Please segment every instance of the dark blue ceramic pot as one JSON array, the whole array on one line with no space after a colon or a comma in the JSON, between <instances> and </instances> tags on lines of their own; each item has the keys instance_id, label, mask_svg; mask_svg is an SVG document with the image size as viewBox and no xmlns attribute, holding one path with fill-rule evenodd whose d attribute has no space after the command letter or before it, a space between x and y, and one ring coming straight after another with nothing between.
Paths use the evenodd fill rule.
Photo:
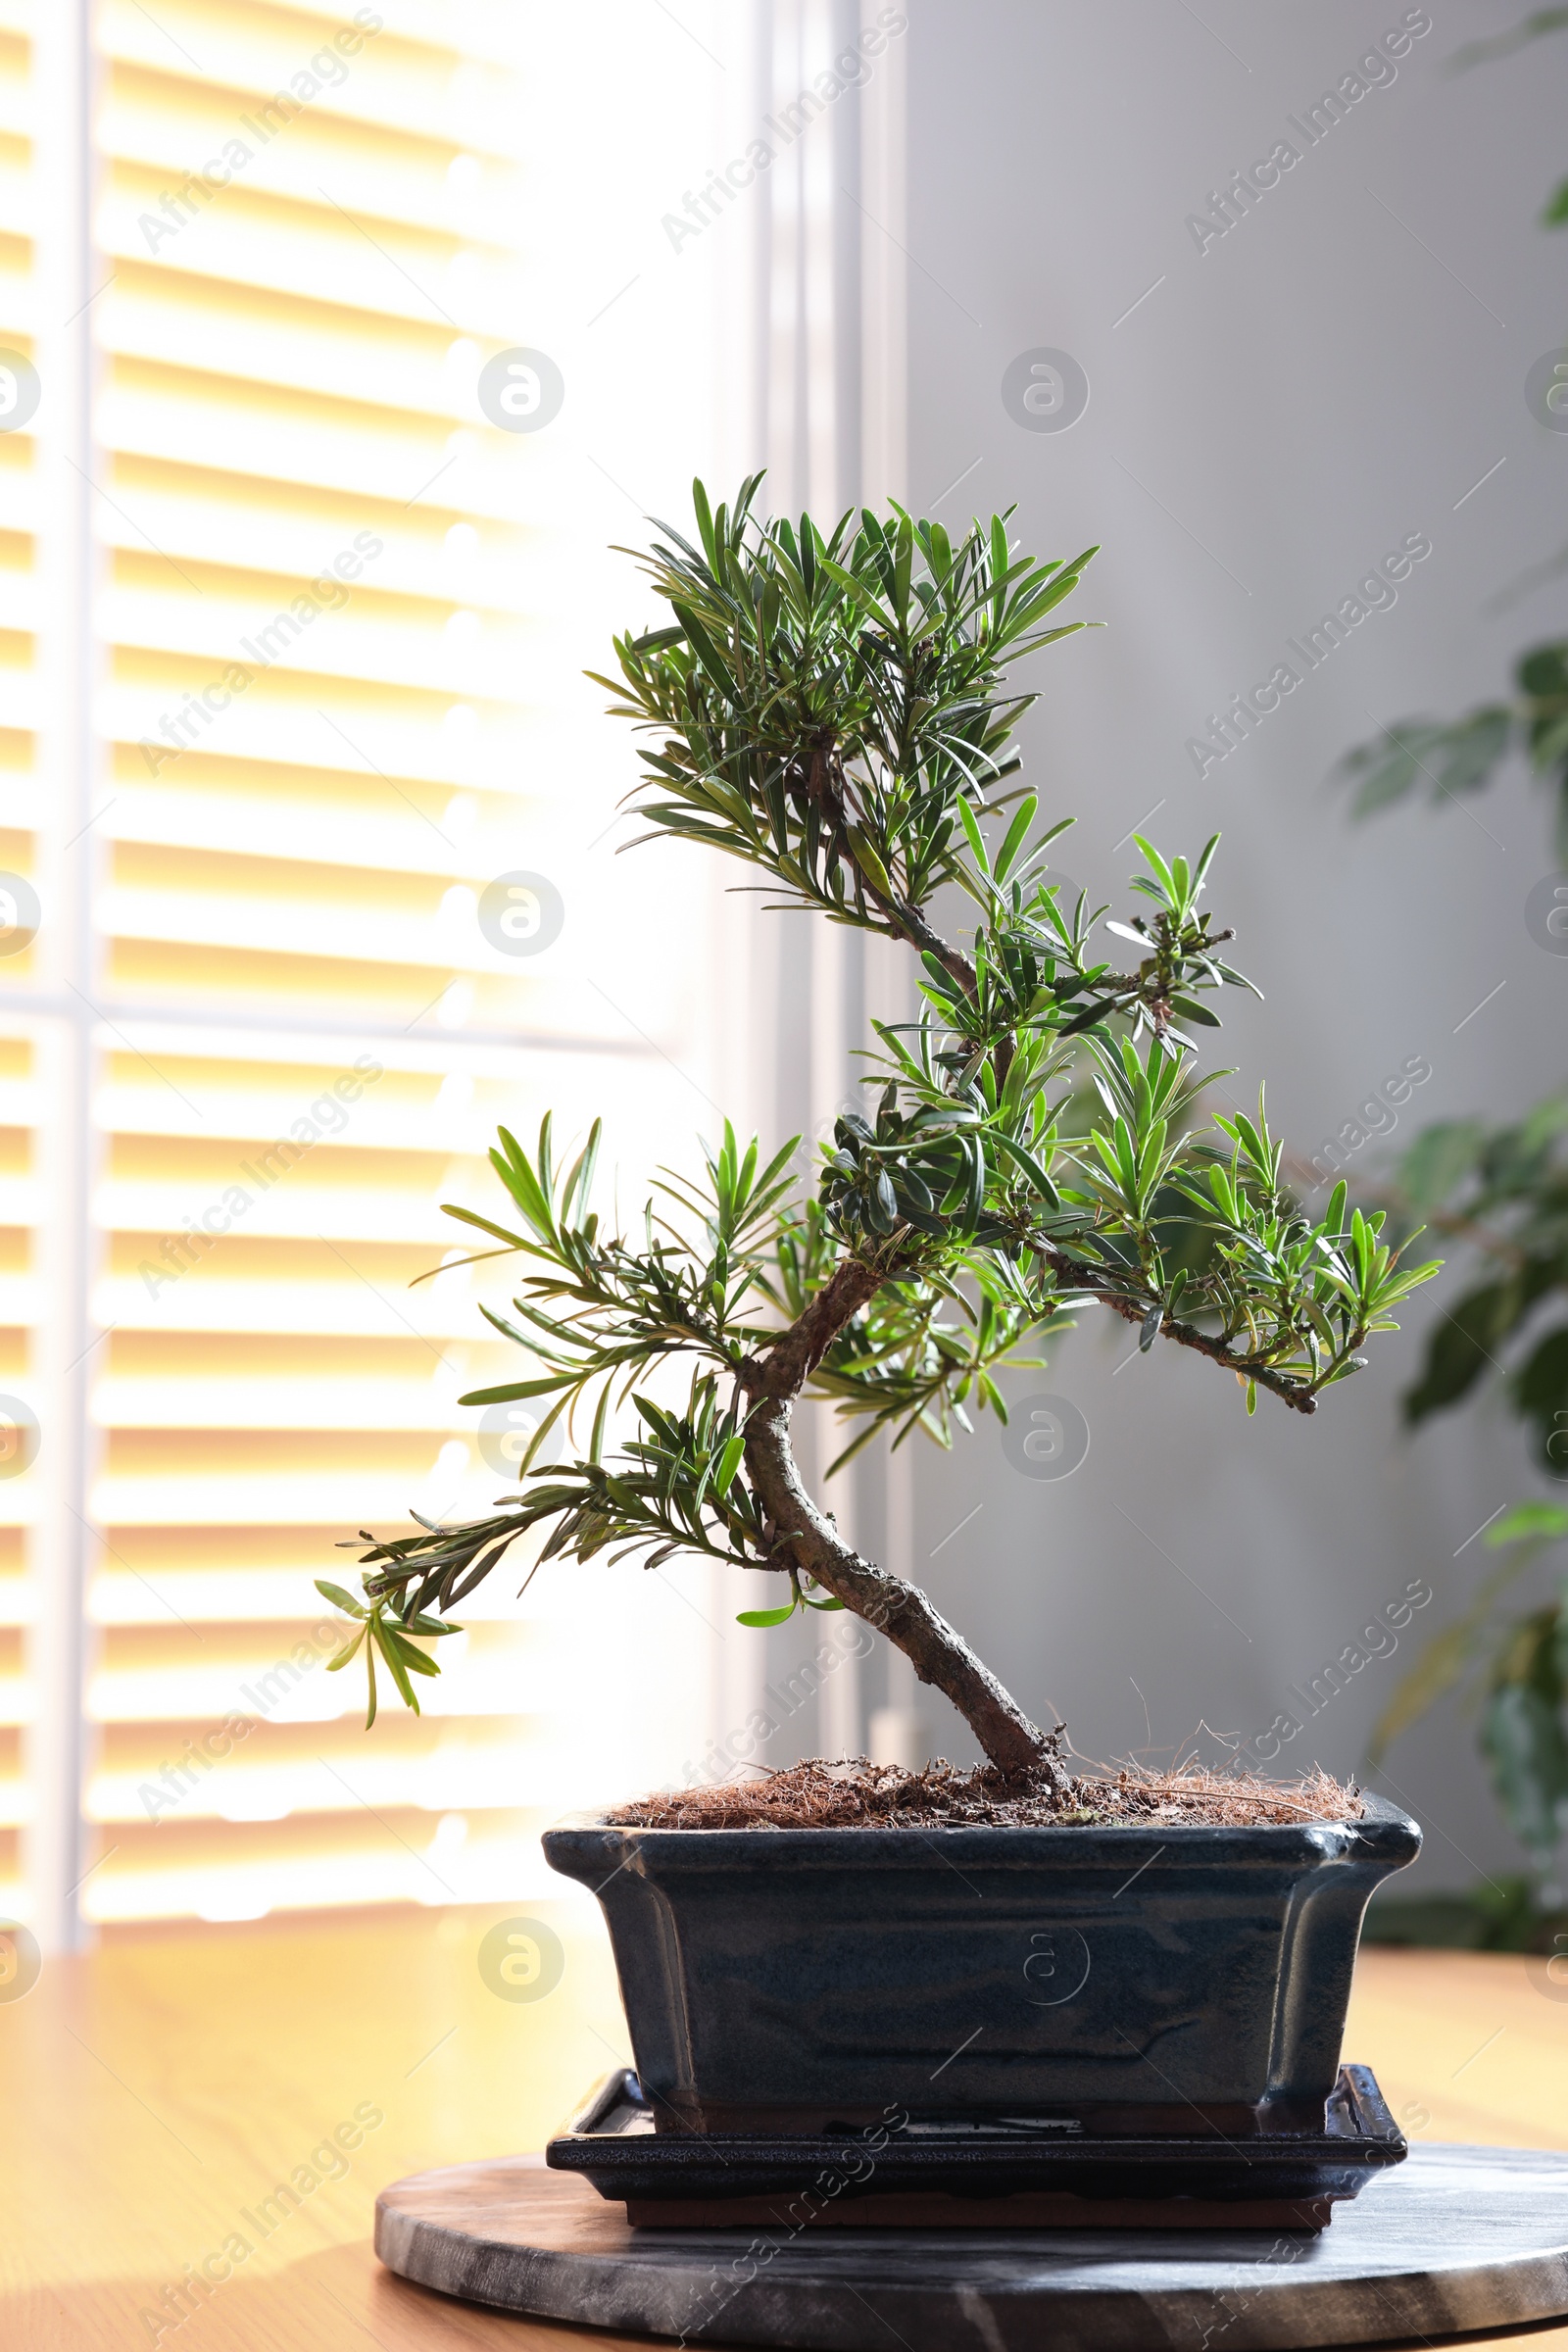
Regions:
<instances>
[{"instance_id":1,"label":"dark blue ceramic pot","mask_svg":"<svg viewBox=\"0 0 1568 2352\"><path fill-rule=\"evenodd\" d=\"M1418 1854L1422 1833L1403 1812L1369 1796L1361 1819L1331 1825L680 1831L609 1827L586 1816L544 1835L550 1866L594 1889L608 1919L639 2077L662 2130L816 2130L904 2110L922 2116L1084 2116L1092 2129L1191 2129L1194 2107L1227 2131L1319 2128L1336 2076L1361 1918L1374 1886Z\"/></svg>"}]
</instances>

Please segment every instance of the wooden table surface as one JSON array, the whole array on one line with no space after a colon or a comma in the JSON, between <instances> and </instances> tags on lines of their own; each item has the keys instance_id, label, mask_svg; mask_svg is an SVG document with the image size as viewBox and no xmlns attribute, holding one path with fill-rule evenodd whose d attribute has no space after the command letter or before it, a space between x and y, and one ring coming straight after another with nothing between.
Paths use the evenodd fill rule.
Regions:
<instances>
[{"instance_id":1,"label":"wooden table surface","mask_svg":"<svg viewBox=\"0 0 1568 2352\"><path fill-rule=\"evenodd\" d=\"M308 2352L378 2344L386 2352L648 2343L502 2318L420 2291L382 2272L369 2246L376 2189L411 2171L537 2147L597 2075L629 2059L606 1940L567 1907L536 1906L565 1943L565 1972L546 1998L503 2000L481 1979L478 1942L505 1908L125 1934L89 1956L49 1961L26 1996L0 2004L0 2345L37 2352L162 2343L184 2352ZM1568 2147L1568 1987L1552 1998L1541 1964L1510 1957L1373 1949L1360 1961L1346 2056L1370 2064L1411 2139ZM1530 2346L1568 2348L1567 2324L1531 2333ZM217 2282L198 2293L183 2282L204 2268ZM299 2202L267 2199L292 2180Z\"/></svg>"}]
</instances>

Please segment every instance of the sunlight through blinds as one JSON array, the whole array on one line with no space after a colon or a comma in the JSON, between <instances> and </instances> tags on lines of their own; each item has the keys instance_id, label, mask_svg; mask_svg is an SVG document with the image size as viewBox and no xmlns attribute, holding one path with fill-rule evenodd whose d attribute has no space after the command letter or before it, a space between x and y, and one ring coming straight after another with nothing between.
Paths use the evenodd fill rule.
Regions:
<instances>
[{"instance_id":1,"label":"sunlight through blinds","mask_svg":"<svg viewBox=\"0 0 1568 2352\"><path fill-rule=\"evenodd\" d=\"M499 1118L529 1133L550 1104L567 1136L607 1107L626 1185L707 1126L720 1028L705 918L693 903L649 964L661 907L611 831L632 760L579 674L627 616L628 569L604 552L705 458L706 399L669 384L596 413L586 397L538 433L498 429L476 388L496 355L548 342L569 383L636 363L637 299L599 327L587 317L634 268L647 205L620 173L564 228L550 197L568 164L542 11L430 2L329 15L254 0L108 0L98 13L92 336L100 765L80 866L97 960L90 1005L34 998L30 951L0 960L0 1388L23 1387L52 1218L34 1152L50 1020L79 1017L91 1044L90 1410L80 1908L92 1923L527 1892L540 1872L531 1833L609 1770L659 1777L661 1701L708 1667L676 1597L629 1577L609 1609L559 1584L473 1610L418 1721L390 1703L366 1739L362 1673L327 1676L331 1626L313 1578L354 1580L339 1536L484 1506L509 1477L508 1444L455 1400L516 1358L488 1336L475 1302L506 1288L459 1267L407 1287L462 1249L442 1200L496 1206L483 1150ZM11 692L0 865L30 875L29 462L24 433L0 433L1 656ZM0 1903L26 1900L16 1837L28 1811L25 1533L36 1478L0 1478ZM0 8L0 343L26 348L41 294L28 282L28 12ZM606 120L670 86L670 147L709 137L678 34L626 8ZM712 336L710 272L695 261L658 298L689 313L693 354ZM638 1681L647 1702L593 1728L593 1695Z\"/></svg>"}]
</instances>

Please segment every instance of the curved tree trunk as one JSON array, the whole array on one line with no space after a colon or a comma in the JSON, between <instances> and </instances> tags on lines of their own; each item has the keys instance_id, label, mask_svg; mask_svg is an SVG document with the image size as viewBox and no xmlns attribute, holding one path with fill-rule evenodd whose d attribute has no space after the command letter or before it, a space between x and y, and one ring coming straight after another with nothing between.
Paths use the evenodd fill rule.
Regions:
<instances>
[{"instance_id":1,"label":"curved tree trunk","mask_svg":"<svg viewBox=\"0 0 1568 2352\"><path fill-rule=\"evenodd\" d=\"M748 1474L778 1547L799 1571L809 1576L907 1656L919 1680L942 1690L969 1725L990 1761L1009 1777L1027 1777L1064 1798L1070 1794L1073 1781L1056 1754L1054 1736L1043 1735L919 1588L856 1553L805 1490L793 1455L790 1429L794 1400L833 1338L882 1285L884 1274L850 1258L763 1355L748 1363L744 1385L756 1401L747 1425L745 1453Z\"/></svg>"}]
</instances>

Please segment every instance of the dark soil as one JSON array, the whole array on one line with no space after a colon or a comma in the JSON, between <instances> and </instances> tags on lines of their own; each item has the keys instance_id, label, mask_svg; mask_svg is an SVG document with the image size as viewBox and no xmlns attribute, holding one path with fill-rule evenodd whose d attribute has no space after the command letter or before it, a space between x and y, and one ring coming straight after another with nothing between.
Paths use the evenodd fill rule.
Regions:
<instances>
[{"instance_id":1,"label":"dark soil","mask_svg":"<svg viewBox=\"0 0 1568 2352\"><path fill-rule=\"evenodd\" d=\"M758 1778L652 1795L617 1809L607 1817L612 1825L678 1829L1020 1826L1324 1823L1358 1818L1363 1809L1359 1792L1319 1771L1287 1785L1213 1773L1192 1765L1166 1776L1123 1770L1112 1776L1095 1773L1076 1779L1066 1802L1044 1787L1004 1777L992 1765L963 1771L940 1759L915 1772L859 1759L835 1762L814 1759Z\"/></svg>"}]
</instances>

